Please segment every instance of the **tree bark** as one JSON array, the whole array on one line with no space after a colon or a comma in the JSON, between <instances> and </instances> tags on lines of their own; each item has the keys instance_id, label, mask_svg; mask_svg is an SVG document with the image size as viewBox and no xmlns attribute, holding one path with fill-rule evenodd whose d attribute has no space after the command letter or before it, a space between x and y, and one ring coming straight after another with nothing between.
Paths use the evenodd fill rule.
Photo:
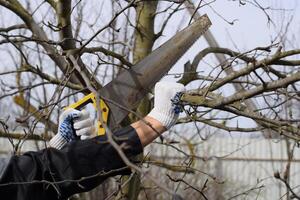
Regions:
<instances>
[{"instance_id":1,"label":"tree bark","mask_svg":"<svg viewBox=\"0 0 300 200\"><path fill-rule=\"evenodd\" d=\"M154 25L155 15L158 3L158 1L143 1L145 2L138 3L136 9L136 27L134 43L133 56L133 63L135 64L151 53L156 37L154 31ZM124 199L137 200L140 190L140 174L134 174L131 180L122 193L125 194ZM141 102L137 109L137 113L141 116L145 116L149 112L151 108L150 101L146 96ZM138 116L131 115L131 122L138 120ZM143 154L139 155L135 158L142 161ZM128 179L130 177L125 177L124 180Z\"/></svg>"}]
</instances>

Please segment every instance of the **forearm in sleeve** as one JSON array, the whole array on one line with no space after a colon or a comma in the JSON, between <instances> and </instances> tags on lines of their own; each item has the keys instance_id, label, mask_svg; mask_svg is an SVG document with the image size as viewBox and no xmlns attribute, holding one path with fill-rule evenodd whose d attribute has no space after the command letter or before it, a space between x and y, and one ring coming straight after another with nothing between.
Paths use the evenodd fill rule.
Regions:
<instances>
[{"instance_id":1,"label":"forearm in sleeve","mask_svg":"<svg viewBox=\"0 0 300 200\"><path fill-rule=\"evenodd\" d=\"M62 150L58 150L51 148L36 152L28 152L21 156L13 156L10 161L0 180L0 195L6 196L10 199L65 199L73 194L88 191L92 189L104 181L108 177L116 175L121 175L130 173L130 169L125 164L116 151L107 140L106 136L98 136L93 139L71 142L65 146ZM130 126L114 133L115 141L122 146L125 154L130 159L135 155L141 153L143 149L135 129Z\"/></svg>"}]
</instances>

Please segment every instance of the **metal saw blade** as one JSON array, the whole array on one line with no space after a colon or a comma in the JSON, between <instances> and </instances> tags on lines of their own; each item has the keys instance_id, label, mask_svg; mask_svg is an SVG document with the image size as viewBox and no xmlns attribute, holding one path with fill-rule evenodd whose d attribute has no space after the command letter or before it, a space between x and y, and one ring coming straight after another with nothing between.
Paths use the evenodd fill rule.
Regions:
<instances>
[{"instance_id":1,"label":"metal saw blade","mask_svg":"<svg viewBox=\"0 0 300 200\"><path fill-rule=\"evenodd\" d=\"M149 92L156 82L160 80L194 43L210 27L211 23L207 15L203 15L187 27L176 34L170 39L139 62L130 69L123 72L113 80L101 89L99 93L101 98L104 99L110 110L109 122L109 126L111 130L117 129L120 123L128 114L132 110L136 108L145 95Z\"/></svg>"}]
</instances>

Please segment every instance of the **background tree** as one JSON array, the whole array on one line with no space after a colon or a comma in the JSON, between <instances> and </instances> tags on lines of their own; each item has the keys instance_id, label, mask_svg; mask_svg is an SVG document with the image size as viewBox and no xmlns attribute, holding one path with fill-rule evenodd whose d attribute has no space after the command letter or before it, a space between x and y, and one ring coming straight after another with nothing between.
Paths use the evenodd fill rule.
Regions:
<instances>
[{"instance_id":1,"label":"background tree","mask_svg":"<svg viewBox=\"0 0 300 200\"><path fill-rule=\"evenodd\" d=\"M215 9L218 5L216 1L144 1L140 0L124 1L119 0L113 1L52 0L36 1L0 0L1 26L0 30L1 62L1 89L0 94L1 136L6 144L1 151L19 153L27 149L26 144L32 149L45 147L45 143L56 132L58 117L63 107L90 92L83 77L88 77L90 85L96 89L100 88L118 75L120 71L128 69L147 55L169 37L204 12L210 12L211 16L235 27L236 20L231 21L224 17L222 12ZM175 76L175 80L186 85L188 89L181 102L185 112L178 122L178 126L169 133L176 132L176 137L168 133L163 141L158 141L155 145L161 152L150 149L152 153L140 156L146 167L151 166L150 174L156 178L157 172L164 177L158 176L164 184L190 199L218 199L241 196L261 189L260 185L229 193L225 192L228 185L220 178L220 160L214 160L214 166L209 162L199 163L204 159L200 148L217 134L225 137L234 133L242 135L262 136L285 141L288 157L284 171L275 174L275 178L285 186L287 193L285 198L300 197L290 183L291 167L299 140L299 114L297 109L299 100L298 83L300 78L299 65L299 47L289 34L293 22L299 20L291 15L284 21L272 19L270 12L290 13L286 8L274 8L266 3L261 4L256 1L231 1L226 2L250 9L254 7L263 13L267 24L275 29L281 26L271 37L270 42L250 49L242 50L242 44L235 44L237 48L220 47L211 31L205 34L206 44L201 39L175 67L175 74L170 73L168 77ZM162 192L161 185L156 185L144 178L144 174L134 174L121 181L115 178L88 194L83 194L77 198L96 199L134 199L146 197L153 199L170 197ZM151 108L151 100L148 96L141 102L137 112L141 116L146 115ZM74 68L74 64L70 60L70 55L76 58L81 71ZM136 115L130 114L127 124L138 119ZM177 161L173 159L176 154L182 155ZM217 170L211 173L212 168Z\"/></svg>"}]
</instances>

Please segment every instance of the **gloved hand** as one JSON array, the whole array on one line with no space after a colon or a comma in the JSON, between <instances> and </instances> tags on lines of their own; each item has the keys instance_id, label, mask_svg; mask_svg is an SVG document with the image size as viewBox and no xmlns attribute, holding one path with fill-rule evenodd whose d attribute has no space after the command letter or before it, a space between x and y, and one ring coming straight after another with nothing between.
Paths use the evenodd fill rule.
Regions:
<instances>
[{"instance_id":1,"label":"gloved hand","mask_svg":"<svg viewBox=\"0 0 300 200\"><path fill-rule=\"evenodd\" d=\"M176 106L176 101L178 101L181 95L181 93L185 91L185 88L183 84L171 82L158 82L155 86L154 93L155 97L154 98L154 107L148 115L149 116L157 120L162 123L165 128L168 129L175 124L178 118L181 109L177 104Z\"/></svg>"},{"instance_id":2,"label":"gloved hand","mask_svg":"<svg viewBox=\"0 0 300 200\"><path fill-rule=\"evenodd\" d=\"M78 137L83 140L95 136L95 129L93 121L89 116L89 113L86 111L81 111L70 108L66 110L60 115L59 120L58 133L51 139L49 143L51 147L58 149L60 149L67 143L71 141L76 139Z\"/></svg>"}]
</instances>

